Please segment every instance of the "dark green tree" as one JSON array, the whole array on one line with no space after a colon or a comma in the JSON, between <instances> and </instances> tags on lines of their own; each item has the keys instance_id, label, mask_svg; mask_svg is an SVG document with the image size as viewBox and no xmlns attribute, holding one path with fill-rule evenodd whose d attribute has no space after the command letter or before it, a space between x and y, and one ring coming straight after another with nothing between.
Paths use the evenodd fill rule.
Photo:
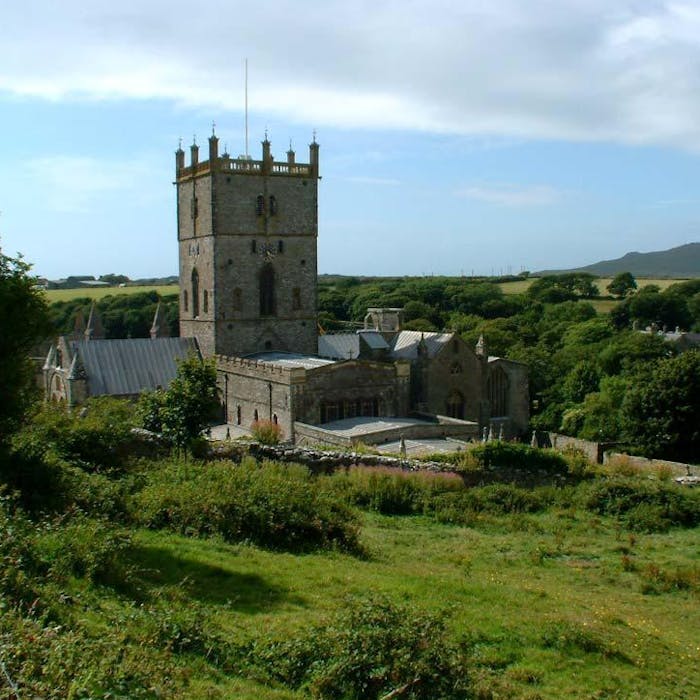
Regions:
<instances>
[{"instance_id":1,"label":"dark green tree","mask_svg":"<svg viewBox=\"0 0 700 700\"><path fill-rule=\"evenodd\" d=\"M700 449L700 351L694 350L669 359L662 359L651 365L642 368L622 402L621 421L624 437L632 445L641 449L646 456L685 460L697 460Z\"/></svg>"},{"instance_id":2,"label":"dark green tree","mask_svg":"<svg viewBox=\"0 0 700 700\"><path fill-rule=\"evenodd\" d=\"M43 292L36 287L36 281L30 274L30 266L21 257L13 258L0 253L0 388L2 399L0 403L0 444L5 442L10 433L17 428L37 394L34 365L30 359L30 351L36 343L46 338L51 332L46 302Z\"/></svg>"},{"instance_id":3,"label":"dark green tree","mask_svg":"<svg viewBox=\"0 0 700 700\"><path fill-rule=\"evenodd\" d=\"M216 370L213 360L202 361L195 355L179 363L177 374L168 389L145 394L140 401L139 410L143 427L147 429L162 433L164 438L176 449L187 449L207 426L214 415L218 404L218 395L216 383Z\"/></svg>"},{"instance_id":4,"label":"dark green tree","mask_svg":"<svg viewBox=\"0 0 700 700\"><path fill-rule=\"evenodd\" d=\"M637 289L637 284L633 275L629 272L621 272L616 275L606 288L611 294L620 298L626 297Z\"/></svg>"}]
</instances>

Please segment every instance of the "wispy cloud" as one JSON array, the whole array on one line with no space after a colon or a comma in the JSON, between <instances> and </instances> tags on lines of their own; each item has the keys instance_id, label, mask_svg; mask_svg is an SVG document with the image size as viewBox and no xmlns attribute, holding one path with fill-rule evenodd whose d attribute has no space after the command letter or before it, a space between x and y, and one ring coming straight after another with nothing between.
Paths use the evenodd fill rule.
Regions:
<instances>
[{"instance_id":1,"label":"wispy cloud","mask_svg":"<svg viewBox=\"0 0 700 700\"><path fill-rule=\"evenodd\" d=\"M511 207L544 206L552 204L560 198L561 192L552 187L545 185L520 185L502 183L498 184L468 186L457 191L456 195L497 205Z\"/></svg>"},{"instance_id":2,"label":"wispy cloud","mask_svg":"<svg viewBox=\"0 0 700 700\"><path fill-rule=\"evenodd\" d=\"M77 213L89 211L92 205L101 195L118 191L138 193L142 189L141 184L147 180L152 171L146 162L138 161L126 161L118 162L86 157L60 155L33 159L26 164L26 174L33 179L41 182L46 199L46 203L53 211L67 213Z\"/></svg>"},{"instance_id":3,"label":"wispy cloud","mask_svg":"<svg viewBox=\"0 0 700 700\"><path fill-rule=\"evenodd\" d=\"M317 125L400 129L492 137L662 144L700 151L700 11L695 0L659 0L642 4L637 0L579 0L557 3L547 0L493 0L488 3L419 0L409 3L391 0L381 3L307 0L301 22L298 3L290 0L212 0L209 13L194 14L184 0L144 0L137 5L96 0L37 0L31 3L8 3L3 9L3 41L0 47L0 91L49 99L166 99L207 109L242 110L242 60L250 57L250 110Z\"/></svg>"}]
</instances>

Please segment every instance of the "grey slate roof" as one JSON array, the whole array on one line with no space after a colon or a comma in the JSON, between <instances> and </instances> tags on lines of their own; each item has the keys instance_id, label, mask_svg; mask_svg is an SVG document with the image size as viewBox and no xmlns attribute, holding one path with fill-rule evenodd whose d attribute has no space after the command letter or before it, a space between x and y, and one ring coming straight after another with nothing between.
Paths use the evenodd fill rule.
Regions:
<instances>
[{"instance_id":1,"label":"grey slate roof","mask_svg":"<svg viewBox=\"0 0 700 700\"><path fill-rule=\"evenodd\" d=\"M328 357L336 359L355 359L359 356L360 346L359 336L355 333L332 333L318 336L318 354L324 357Z\"/></svg>"},{"instance_id":2,"label":"grey slate roof","mask_svg":"<svg viewBox=\"0 0 700 700\"><path fill-rule=\"evenodd\" d=\"M71 347L78 357L87 377L90 395L135 395L145 390L167 387L175 376L177 369L177 360L184 359L193 354L199 356L199 351L195 340L191 338L168 338L140 339L113 339L79 340L71 342Z\"/></svg>"},{"instance_id":3,"label":"grey slate roof","mask_svg":"<svg viewBox=\"0 0 700 700\"><path fill-rule=\"evenodd\" d=\"M436 356L453 337L452 333L425 332L404 330L399 332L393 340L391 347L391 357L398 359L416 359L418 355L418 347L423 337L427 350L428 357L432 358Z\"/></svg>"},{"instance_id":4,"label":"grey slate roof","mask_svg":"<svg viewBox=\"0 0 700 700\"><path fill-rule=\"evenodd\" d=\"M381 350L388 349L389 345L381 333L374 330L362 330L357 332L364 342L373 350Z\"/></svg>"}]
</instances>

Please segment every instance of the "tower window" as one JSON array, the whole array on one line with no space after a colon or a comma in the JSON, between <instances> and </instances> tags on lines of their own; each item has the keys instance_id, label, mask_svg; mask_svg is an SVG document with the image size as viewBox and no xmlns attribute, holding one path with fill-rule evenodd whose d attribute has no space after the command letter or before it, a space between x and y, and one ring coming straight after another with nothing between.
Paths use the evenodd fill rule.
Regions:
<instances>
[{"instance_id":1,"label":"tower window","mask_svg":"<svg viewBox=\"0 0 700 700\"><path fill-rule=\"evenodd\" d=\"M183 290L183 303L184 311L188 312L188 294L187 290Z\"/></svg>"},{"instance_id":2,"label":"tower window","mask_svg":"<svg viewBox=\"0 0 700 700\"><path fill-rule=\"evenodd\" d=\"M259 194L256 199L256 215L258 216L262 216L264 212L264 196L261 194Z\"/></svg>"},{"instance_id":3,"label":"tower window","mask_svg":"<svg viewBox=\"0 0 700 700\"><path fill-rule=\"evenodd\" d=\"M299 286L292 289L292 309L297 310L301 309L301 295Z\"/></svg>"},{"instance_id":4,"label":"tower window","mask_svg":"<svg viewBox=\"0 0 700 700\"><path fill-rule=\"evenodd\" d=\"M208 313L209 308L208 297L208 290L204 290L203 293L203 311L204 313Z\"/></svg>"},{"instance_id":5,"label":"tower window","mask_svg":"<svg viewBox=\"0 0 700 700\"><path fill-rule=\"evenodd\" d=\"M277 211L277 206L276 197L272 194L269 199L269 207L270 215L276 215Z\"/></svg>"},{"instance_id":6,"label":"tower window","mask_svg":"<svg viewBox=\"0 0 700 700\"><path fill-rule=\"evenodd\" d=\"M192 219L196 219L198 215L198 201L197 197L193 197L191 200L191 217Z\"/></svg>"},{"instance_id":7,"label":"tower window","mask_svg":"<svg viewBox=\"0 0 700 700\"><path fill-rule=\"evenodd\" d=\"M283 253L284 251L284 244L283 240L279 240L278 243L278 253Z\"/></svg>"},{"instance_id":8,"label":"tower window","mask_svg":"<svg viewBox=\"0 0 700 700\"><path fill-rule=\"evenodd\" d=\"M262 267L259 275L260 289L260 316L275 316L275 274L274 269L271 264L267 264Z\"/></svg>"},{"instance_id":9,"label":"tower window","mask_svg":"<svg viewBox=\"0 0 700 700\"><path fill-rule=\"evenodd\" d=\"M240 288L235 288L233 291L233 307L234 311L242 311L242 292Z\"/></svg>"},{"instance_id":10,"label":"tower window","mask_svg":"<svg viewBox=\"0 0 700 700\"><path fill-rule=\"evenodd\" d=\"M251 243L251 253L256 253L257 251L257 245L256 240L252 240Z\"/></svg>"},{"instance_id":11,"label":"tower window","mask_svg":"<svg viewBox=\"0 0 700 700\"><path fill-rule=\"evenodd\" d=\"M450 374L454 375L458 375L462 373L462 369L460 364L456 362L451 365L450 370Z\"/></svg>"},{"instance_id":12,"label":"tower window","mask_svg":"<svg viewBox=\"0 0 700 700\"><path fill-rule=\"evenodd\" d=\"M192 314L195 319L199 316L199 276L196 268L192 270L191 281L192 305Z\"/></svg>"}]
</instances>

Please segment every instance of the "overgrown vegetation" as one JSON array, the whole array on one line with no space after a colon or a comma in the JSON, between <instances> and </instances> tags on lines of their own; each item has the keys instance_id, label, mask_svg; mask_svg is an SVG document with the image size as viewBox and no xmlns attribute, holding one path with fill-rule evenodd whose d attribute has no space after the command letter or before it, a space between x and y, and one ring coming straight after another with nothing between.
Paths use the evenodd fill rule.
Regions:
<instances>
[{"instance_id":1,"label":"overgrown vegetation","mask_svg":"<svg viewBox=\"0 0 700 700\"><path fill-rule=\"evenodd\" d=\"M541 697L573 696L580 683L591 693L610 689L606 677L628 694L650 689L648 674L660 645L605 617L582 626L602 601L617 601L614 618L634 615L638 604L632 593L654 599L658 618L685 615L687 597L699 594L697 567L681 546L669 557L668 542L680 542L700 520L700 493L682 490L669 482L619 476L589 478L567 486L524 488L509 483L469 488L458 474L391 471L358 467L316 477L303 467L253 461L206 463L185 456L148 459L125 426L117 431L124 404L102 401L89 403L84 414L48 415L42 411L17 437L2 479L19 493L0 499L0 649L6 687L16 694L46 697L212 698L335 698L524 696L533 687ZM491 445L479 448L477 464L509 465L545 475L562 468L571 476L571 463L528 448ZM578 572L588 572L580 597L545 612L548 598L579 590ZM650 692L662 697L671 685L659 673ZM501 612L485 621L478 611L491 606L495 594ZM522 581L537 581L544 598L522 589ZM598 669L602 663L606 671L581 682L581 669ZM111 433L109 448L100 453L95 444ZM567 659L578 659L576 685ZM655 547L653 537L673 538Z\"/></svg>"}]
</instances>

